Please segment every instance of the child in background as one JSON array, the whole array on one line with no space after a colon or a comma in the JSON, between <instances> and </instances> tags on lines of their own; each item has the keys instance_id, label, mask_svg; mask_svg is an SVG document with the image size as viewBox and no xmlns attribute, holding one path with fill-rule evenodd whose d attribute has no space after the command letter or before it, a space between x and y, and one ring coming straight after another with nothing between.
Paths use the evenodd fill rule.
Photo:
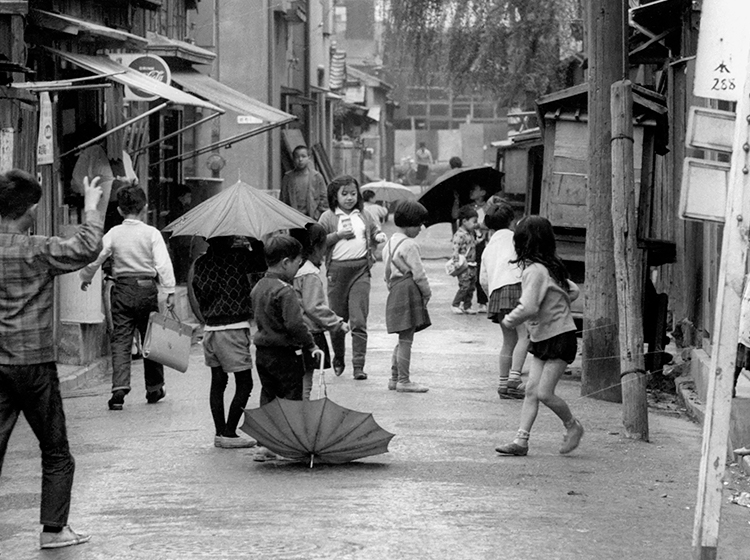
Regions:
<instances>
[{"instance_id":1,"label":"child in background","mask_svg":"<svg viewBox=\"0 0 750 560\"><path fill-rule=\"evenodd\" d=\"M246 448L255 446L255 441L242 438L237 435L236 430L253 387L250 324L253 315L250 295L252 286L249 275L266 270L261 244L252 249L235 242L237 238L230 236L208 239L208 251L196 260L190 273L189 289L197 302L201 320L205 324L203 343L205 363L211 370L211 380L209 402L215 429L214 446L220 448ZM235 393L229 408L229 414L225 416L224 396L229 374L234 374L235 384Z\"/></svg>"},{"instance_id":2,"label":"child in background","mask_svg":"<svg viewBox=\"0 0 750 560\"><path fill-rule=\"evenodd\" d=\"M364 210L369 213L377 223L383 223L387 221L389 212L387 208L378 204L374 201L376 194L373 190L367 189L362 191L363 205Z\"/></svg>"},{"instance_id":3,"label":"child in background","mask_svg":"<svg viewBox=\"0 0 750 560\"><path fill-rule=\"evenodd\" d=\"M499 202L488 207L483 223L489 230L491 237L484 252L484 260L480 269L480 282L489 296L488 318L501 326L503 341L499 359L499 382L497 392L501 399L523 397L523 392L518 390L522 383L521 372L527 354L528 336L523 322L512 329L506 329L502 322L505 316L515 308L522 293L522 272L516 261L517 257L513 242L513 232L510 228L514 218L514 211L507 203Z\"/></svg>"},{"instance_id":4,"label":"child in background","mask_svg":"<svg viewBox=\"0 0 750 560\"><path fill-rule=\"evenodd\" d=\"M144 223L147 206L146 194L139 186L125 186L118 191L118 211L124 219L123 223L114 227L104 235L102 242L103 247L97 259L80 272L82 291L87 289L96 271L111 256L114 281L111 293L111 309L113 328L111 335L112 372L112 395L108 403L109 410L122 411L125 397L130 391L131 365L131 350L136 328L144 341L151 311L159 311L157 281L168 294L166 304L169 309L174 308L175 278L173 268L165 242L159 230ZM147 403L154 404L165 397L163 365L144 358L144 371Z\"/></svg>"},{"instance_id":5,"label":"child in background","mask_svg":"<svg viewBox=\"0 0 750 560\"><path fill-rule=\"evenodd\" d=\"M488 294L485 291L479 281L478 273L481 268L483 253L487 244L489 235L488 229L485 225L485 217L488 206L486 199L486 191L482 186L475 184L470 192L471 204L477 212L478 217L477 226L474 231L475 241L477 278L475 284L477 299L477 309L478 313L487 313Z\"/></svg>"},{"instance_id":6,"label":"child in background","mask_svg":"<svg viewBox=\"0 0 750 560\"><path fill-rule=\"evenodd\" d=\"M328 251L326 261L329 303L332 310L350 324L352 339L352 354L353 376L355 380L366 380L368 375L364 371L367 346L367 324L371 279L370 269L374 260L373 253L378 243L383 243L387 239L376 222L367 212L363 212L363 202L358 181L352 176L342 176L333 180L328 187L328 208L318 220L327 232ZM335 375L341 375L345 368L345 333L339 330L331 333L334 356L333 364Z\"/></svg>"},{"instance_id":7,"label":"child in background","mask_svg":"<svg viewBox=\"0 0 750 560\"><path fill-rule=\"evenodd\" d=\"M472 297L474 292L477 275L475 241L473 232L477 226L478 214L471 204L460 207L458 214L459 226L453 237L452 242L453 249L452 258L458 264L459 255L463 255L469 267L457 277L459 285L458 290L452 302L452 312L456 314L476 314L476 310L472 309Z\"/></svg>"},{"instance_id":8,"label":"child in background","mask_svg":"<svg viewBox=\"0 0 750 560\"><path fill-rule=\"evenodd\" d=\"M740 310L740 314L739 333L737 349L732 397L736 397L736 387L743 368L750 371L750 282L748 282L748 276L746 275Z\"/></svg>"},{"instance_id":9,"label":"child in background","mask_svg":"<svg viewBox=\"0 0 750 560\"><path fill-rule=\"evenodd\" d=\"M264 276L251 291L251 299L258 330L253 338L256 348L256 364L261 385L260 406L264 405L277 398L302 401L304 368L303 350L311 353L319 351L303 319L300 303L292 284L294 278L302 263L302 246L297 240L287 235L278 235L270 238L265 245L265 257L268 269Z\"/></svg>"},{"instance_id":10,"label":"child in background","mask_svg":"<svg viewBox=\"0 0 750 560\"><path fill-rule=\"evenodd\" d=\"M383 249L383 257L385 264L385 278L389 291L386 306L386 325L388 333L398 333L399 340L392 354L391 377L387 388L398 392L419 393L427 392L429 388L410 381L410 364L412 344L415 333L430 326L430 319L427 310L427 304L431 296L431 291L421 259L419 248L414 239L419 233L428 216L428 212L424 206L415 201L404 201L397 205L394 214L394 223L400 230L394 233Z\"/></svg>"},{"instance_id":11,"label":"child in background","mask_svg":"<svg viewBox=\"0 0 750 560\"><path fill-rule=\"evenodd\" d=\"M531 367L521 414L520 426L515 439L510 443L498 446L495 450L503 455L527 456L529 434L537 415L540 401L550 408L562 421L566 430L560 453L567 454L574 450L579 444L584 431L582 425L572 414L566 402L555 394L555 388L567 365L574 361L577 350L576 329L569 305L579 294L578 288L569 278L564 265L557 255L555 238L550 222L545 218L538 216L528 216L518 222L514 236L514 244L518 262L522 268L522 294L518 304L500 323L509 331L526 320L530 338L529 351L532 355Z\"/></svg>"},{"instance_id":12,"label":"child in background","mask_svg":"<svg viewBox=\"0 0 750 560\"><path fill-rule=\"evenodd\" d=\"M294 287L301 303L304 321L311 333L317 347L321 349L324 355L324 368L330 367L330 353L325 334L326 330L334 332L339 331L346 333L350 327L328 307L323 284L320 274L320 267L327 248L327 232L320 224L314 223L308 225L303 245L303 256L306 260L294 277ZM314 368L318 365L311 356L307 356L305 363L305 374L303 380L303 399L309 401L312 389Z\"/></svg>"}]
</instances>

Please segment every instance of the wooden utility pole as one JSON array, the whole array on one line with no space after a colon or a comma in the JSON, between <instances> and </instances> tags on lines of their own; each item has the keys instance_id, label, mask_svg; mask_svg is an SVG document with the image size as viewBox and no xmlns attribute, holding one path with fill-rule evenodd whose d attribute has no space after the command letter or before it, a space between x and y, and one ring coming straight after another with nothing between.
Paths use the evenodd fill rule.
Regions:
<instances>
[{"instance_id":1,"label":"wooden utility pole","mask_svg":"<svg viewBox=\"0 0 750 560\"><path fill-rule=\"evenodd\" d=\"M719 527L723 488L722 480L725 468L731 409L731 397L738 336L740 308L750 232L750 72L748 70L737 106L727 198L727 208L723 234L714 323L714 339L703 433L700 473L693 537L694 557L698 560L715 560L717 556Z\"/></svg>"},{"instance_id":2,"label":"wooden utility pole","mask_svg":"<svg viewBox=\"0 0 750 560\"><path fill-rule=\"evenodd\" d=\"M610 86L623 77L625 10L626 3L619 0L605 2L589 0L587 4L589 69L588 74L589 91L588 96L589 165L587 197L587 224L585 246L585 284L584 317L582 341L583 345L582 395L613 402L621 402L616 286L613 255L614 247L611 213L611 149Z\"/></svg>"},{"instance_id":3,"label":"wooden utility pole","mask_svg":"<svg viewBox=\"0 0 750 560\"><path fill-rule=\"evenodd\" d=\"M632 115L633 101L631 81L623 80L614 83L611 87L611 108L612 130L611 150L612 158L612 214L619 325L619 347L622 390L622 414L626 437L648 441L648 415L646 389L647 383L643 350L644 343L642 310L643 280L643 256L637 245L637 209L635 201L635 189L633 151L634 139Z\"/></svg>"}]
</instances>

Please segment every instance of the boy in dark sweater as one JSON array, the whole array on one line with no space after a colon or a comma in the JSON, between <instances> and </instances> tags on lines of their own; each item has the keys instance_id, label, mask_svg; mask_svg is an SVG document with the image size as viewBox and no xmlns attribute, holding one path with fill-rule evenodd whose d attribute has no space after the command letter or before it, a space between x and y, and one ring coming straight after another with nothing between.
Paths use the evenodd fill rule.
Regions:
<instances>
[{"instance_id":1,"label":"boy in dark sweater","mask_svg":"<svg viewBox=\"0 0 750 560\"><path fill-rule=\"evenodd\" d=\"M278 235L269 239L265 246L265 257L268 269L264 277L256 284L251 293L252 305L258 330L253 340L256 346L256 364L262 387L260 398L261 407L278 397L293 400L303 400L303 377L305 373L303 350L313 353L319 352L311 334L303 319L301 305L292 284L294 277L302 263L302 245L289 235Z\"/></svg>"},{"instance_id":2,"label":"boy in dark sweater","mask_svg":"<svg viewBox=\"0 0 750 560\"><path fill-rule=\"evenodd\" d=\"M250 293L252 288L251 275L265 270L265 263L260 242L254 247L239 242L242 238L228 237L216 237L208 240L209 250L194 263L189 285L198 308L199 316L205 325L203 343L205 362L212 372L209 402L215 426L214 446L221 448L245 448L255 446L255 441L242 438L237 435L236 429L253 387L252 374L250 323L253 314ZM225 419L224 394L230 372L235 376L235 394Z\"/></svg>"}]
</instances>

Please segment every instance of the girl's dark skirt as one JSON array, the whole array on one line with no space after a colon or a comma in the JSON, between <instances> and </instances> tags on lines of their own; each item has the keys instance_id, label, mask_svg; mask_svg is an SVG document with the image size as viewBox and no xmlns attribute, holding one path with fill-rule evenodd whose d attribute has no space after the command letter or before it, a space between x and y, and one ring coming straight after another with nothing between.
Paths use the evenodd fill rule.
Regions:
<instances>
[{"instance_id":1,"label":"girl's dark skirt","mask_svg":"<svg viewBox=\"0 0 750 560\"><path fill-rule=\"evenodd\" d=\"M522 293L521 282L504 286L493 291L490 296L487 312L489 319L496 323L500 323L505 316L517 306Z\"/></svg>"},{"instance_id":2,"label":"girl's dark skirt","mask_svg":"<svg viewBox=\"0 0 750 560\"><path fill-rule=\"evenodd\" d=\"M562 360L569 364L574 361L577 353L577 342L576 331L571 331L537 342L529 341L528 352L539 359L543 361L557 359Z\"/></svg>"},{"instance_id":3,"label":"girl's dark skirt","mask_svg":"<svg viewBox=\"0 0 750 560\"><path fill-rule=\"evenodd\" d=\"M413 328L417 332L429 327L431 323L421 292L410 274L394 281L391 285L386 304L386 327L389 334L402 332Z\"/></svg>"}]
</instances>

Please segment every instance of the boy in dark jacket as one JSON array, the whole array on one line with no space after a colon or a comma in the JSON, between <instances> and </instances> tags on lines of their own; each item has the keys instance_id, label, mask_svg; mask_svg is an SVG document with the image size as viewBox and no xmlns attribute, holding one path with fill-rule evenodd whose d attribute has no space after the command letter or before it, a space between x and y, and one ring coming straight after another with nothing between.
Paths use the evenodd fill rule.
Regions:
<instances>
[{"instance_id":1,"label":"boy in dark jacket","mask_svg":"<svg viewBox=\"0 0 750 560\"><path fill-rule=\"evenodd\" d=\"M303 319L300 303L292 284L294 277L302 263L302 245L289 235L278 235L269 239L265 246L265 255L268 271L252 290L251 298L258 330L253 340L256 346L256 363L262 387L260 398L261 406L278 397L293 400L302 400L304 368L303 350L315 353L319 351L308 328Z\"/></svg>"}]
</instances>

